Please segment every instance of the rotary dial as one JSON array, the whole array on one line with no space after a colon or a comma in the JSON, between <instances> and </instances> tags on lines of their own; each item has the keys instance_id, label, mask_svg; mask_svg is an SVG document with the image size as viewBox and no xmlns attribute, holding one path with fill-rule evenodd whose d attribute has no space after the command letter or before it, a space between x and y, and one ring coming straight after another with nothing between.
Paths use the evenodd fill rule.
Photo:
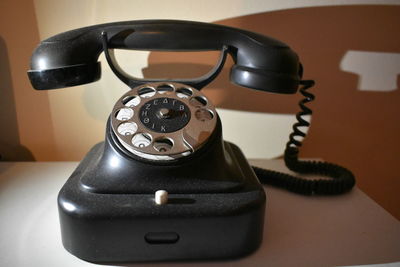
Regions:
<instances>
[{"instance_id":1,"label":"rotary dial","mask_svg":"<svg viewBox=\"0 0 400 267\"><path fill-rule=\"evenodd\" d=\"M119 141L126 149L134 154L147 159L156 160L170 160L186 156L193 153L206 143L215 129L217 120L215 108L207 98L199 91L189 86L178 83L164 83L160 82L146 84L132 89L120 98L115 105L110 118L112 129Z\"/></svg>"}]
</instances>

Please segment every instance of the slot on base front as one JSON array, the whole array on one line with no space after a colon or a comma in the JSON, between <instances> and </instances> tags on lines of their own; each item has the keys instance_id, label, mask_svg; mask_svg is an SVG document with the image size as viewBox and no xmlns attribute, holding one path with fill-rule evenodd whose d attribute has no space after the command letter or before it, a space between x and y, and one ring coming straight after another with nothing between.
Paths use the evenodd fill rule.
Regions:
<instances>
[{"instance_id":1,"label":"slot on base front","mask_svg":"<svg viewBox=\"0 0 400 267\"><path fill-rule=\"evenodd\" d=\"M148 232L144 237L145 241L150 244L173 244L179 241L179 236L177 233L173 232Z\"/></svg>"}]
</instances>

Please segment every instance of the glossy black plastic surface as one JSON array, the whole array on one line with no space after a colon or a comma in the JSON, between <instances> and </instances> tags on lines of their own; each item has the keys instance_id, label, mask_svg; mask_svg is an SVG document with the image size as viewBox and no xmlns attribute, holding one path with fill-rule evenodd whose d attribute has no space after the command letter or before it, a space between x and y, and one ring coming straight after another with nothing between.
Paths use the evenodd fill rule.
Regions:
<instances>
[{"instance_id":1,"label":"glossy black plastic surface","mask_svg":"<svg viewBox=\"0 0 400 267\"><path fill-rule=\"evenodd\" d=\"M92 82L96 81L100 79L101 70L101 66L100 62L96 62L93 64L82 64L38 71L28 71L28 76L31 82L35 89L45 90L52 89L62 88L72 86L79 84L83 84ZM41 88L36 88L38 86Z\"/></svg>"},{"instance_id":2,"label":"glossy black plastic surface","mask_svg":"<svg viewBox=\"0 0 400 267\"><path fill-rule=\"evenodd\" d=\"M149 161L141 161L125 153L111 135L107 133L106 142L96 145L79 165L59 193L58 200L63 246L70 252L81 259L99 263L186 260L203 260L239 257L250 253L259 247L262 241L265 204L265 193L253 171L241 152L235 145L222 141L220 126L211 141L198 152L183 160L162 165ZM168 204L156 205L154 199L154 191L167 188L170 192ZM118 186L128 186L130 182L140 187L144 191L123 189ZM192 173L199 168L208 169L201 174ZM92 185L89 189L84 184L91 180ZM158 176L150 170L157 167ZM102 179L108 179L107 185L102 184ZM205 191L196 190L195 184ZM226 185L230 180L234 186ZM184 170L188 176L182 176ZM205 179L201 183L196 179Z\"/></svg>"},{"instance_id":3,"label":"glossy black plastic surface","mask_svg":"<svg viewBox=\"0 0 400 267\"><path fill-rule=\"evenodd\" d=\"M31 69L28 74L35 89L45 89L66 87L95 81L100 76L100 69L91 69L87 67L86 71L82 71L82 66L90 66L96 63L102 50L102 32L107 32L108 40L108 46L112 48L146 50L179 51L193 51L220 50L226 46L235 63L231 71L231 80L238 85L256 89L280 93L292 93L296 92L300 78L299 76L300 66L297 55L285 44L275 39L247 31L219 25L195 22L167 20L147 20L143 21L131 21L103 24L78 29L59 34L43 41L34 51L31 61ZM65 78L58 76L60 69L68 68L70 72L77 67L81 68L77 74L76 80L72 81L71 76L67 73ZM58 84L52 82L57 75Z\"/></svg>"},{"instance_id":4,"label":"glossy black plastic surface","mask_svg":"<svg viewBox=\"0 0 400 267\"><path fill-rule=\"evenodd\" d=\"M81 178L79 183L82 188L89 192L96 193L120 194L139 193L152 194L157 188L166 190L171 193L215 193L232 192L243 188L245 181L243 177L239 166L235 159L231 159L224 149L222 138L217 134L222 131L220 122L218 119L217 129L210 139L206 146L202 148L202 151L196 151L196 155L173 162L164 163L147 161L143 161L124 149L119 142L108 124L107 131L106 145L102 153L98 158L92 157L85 171L85 175ZM120 151L126 151L123 155Z\"/></svg>"}]
</instances>

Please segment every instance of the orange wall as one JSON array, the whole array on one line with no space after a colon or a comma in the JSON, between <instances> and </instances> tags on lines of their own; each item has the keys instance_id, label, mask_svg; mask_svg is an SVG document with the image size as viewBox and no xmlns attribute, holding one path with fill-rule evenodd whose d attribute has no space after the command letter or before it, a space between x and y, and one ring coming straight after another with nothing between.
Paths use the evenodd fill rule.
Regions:
<instances>
[{"instance_id":1,"label":"orange wall","mask_svg":"<svg viewBox=\"0 0 400 267\"><path fill-rule=\"evenodd\" d=\"M0 125L1 130L0 141L0 152L3 160L58 160L57 156L52 129L51 116L47 92L42 92L34 91L29 82L26 74L29 64L30 57L33 50L39 42L39 37L33 2L30 0L22 1L2 0L0 3L0 62L0 90L1 94L0 103Z\"/></svg>"}]
</instances>

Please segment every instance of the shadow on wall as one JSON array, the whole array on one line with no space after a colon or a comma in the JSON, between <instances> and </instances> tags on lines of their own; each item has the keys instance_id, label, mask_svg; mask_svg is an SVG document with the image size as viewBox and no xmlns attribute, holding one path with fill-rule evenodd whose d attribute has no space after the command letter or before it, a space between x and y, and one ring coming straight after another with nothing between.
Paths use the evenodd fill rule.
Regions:
<instances>
[{"instance_id":1,"label":"shadow on wall","mask_svg":"<svg viewBox=\"0 0 400 267\"><path fill-rule=\"evenodd\" d=\"M3 38L0 35L0 72L1 76L0 85L0 91L1 95L0 100L0 123L2 130L0 136L0 161L30 161L34 160L32 153L25 147L20 144L18 124L16 112L15 97L14 98L13 87L11 77L10 68L6 44Z\"/></svg>"},{"instance_id":2,"label":"shadow on wall","mask_svg":"<svg viewBox=\"0 0 400 267\"><path fill-rule=\"evenodd\" d=\"M309 106L314 110L313 122L301 153L302 157L319 157L329 161L340 163L352 169L358 179L358 186L398 218L400 218L400 181L397 168L400 164L398 153L400 149L400 124L398 123L400 115L400 98L399 81L396 76L396 86L390 90L383 88L364 90L358 86L359 75L353 73L364 72L352 69L350 73L339 69L347 51L366 51L374 53L400 53L400 36L398 32L400 25L400 6L380 6L350 6L314 7L268 12L223 20L216 23L250 30L274 37L287 43L298 53L305 69L304 79L315 79L318 85L312 90L316 95L316 101ZM299 96L275 95L238 87L229 82L229 61L219 78L204 90L218 107L230 109L274 113L297 113ZM182 76L198 76L208 71L217 59L219 53L173 53L151 52L149 59L149 67L143 70L145 77ZM200 64L181 64L189 59L193 62ZM384 64L378 68L389 67ZM394 72L391 68L386 72Z\"/></svg>"}]
</instances>

